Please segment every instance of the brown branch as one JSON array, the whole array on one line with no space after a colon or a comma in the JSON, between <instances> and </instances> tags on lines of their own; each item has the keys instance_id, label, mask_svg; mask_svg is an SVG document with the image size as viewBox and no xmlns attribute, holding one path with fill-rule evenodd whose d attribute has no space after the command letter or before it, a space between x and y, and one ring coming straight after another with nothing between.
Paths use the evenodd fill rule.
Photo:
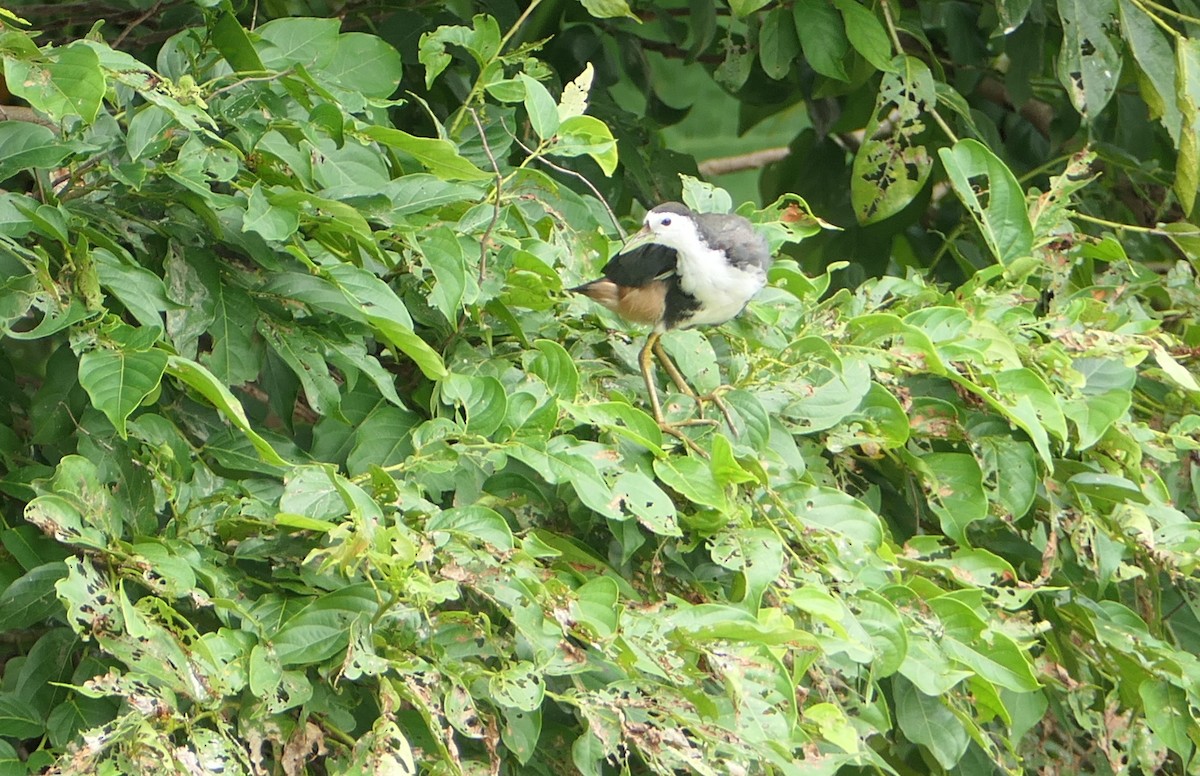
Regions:
<instances>
[{"instance_id":1,"label":"brown branch","mask_svg":"<svg viewBox=\"0 0 1200 776\"><path fill-rule=\"evenodd\" d=\"M753 169L759 169L771 163L783 160L790 155L790 149L786 146L762 149L748 153L705 160L698 164L698 171L706 177Z\"/></svg>"},{"instance_id":2,"label":"brown branch","mask_svg":"<svg viewBox=\"0 0 1200 776\"><path fill-rule=\"evenodd\" d=\"M31 108L22 106L0 105L0 121L20 121L39 124L47 127L57 132L58 128L56 124L47 118L42 116Z\"/></svg>"},{"instance_id":3,"label":"brown branch","mask_svg":"<svg viewBox=\"0 0 1200 776\"><path fill-rule=\"evenodd\" d=\"M111 45L112 48L118 48L125 39L135 28L139 26L158 11L162 5L162 0L158 0L150 8L131 22L118 36Z\"/></svg>"}]
</instances>

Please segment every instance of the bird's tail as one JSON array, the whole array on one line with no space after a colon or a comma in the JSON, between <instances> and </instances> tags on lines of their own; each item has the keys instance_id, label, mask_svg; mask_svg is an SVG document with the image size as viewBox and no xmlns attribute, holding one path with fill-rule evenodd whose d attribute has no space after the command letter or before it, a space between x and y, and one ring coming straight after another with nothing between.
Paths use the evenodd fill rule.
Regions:
<instances>
[{"instance_id":1,"label":"bird's tail","mask_svg":"<svg viewBox=\"0 0 1200 776\"><path fill-rule=\"evenodd\" d=\"M618 309L620 300L620 288L612 281L603 277L565 290L569 292L582 294L598 302L604 306L614 310Z\"/></svg>"}]
</instances>

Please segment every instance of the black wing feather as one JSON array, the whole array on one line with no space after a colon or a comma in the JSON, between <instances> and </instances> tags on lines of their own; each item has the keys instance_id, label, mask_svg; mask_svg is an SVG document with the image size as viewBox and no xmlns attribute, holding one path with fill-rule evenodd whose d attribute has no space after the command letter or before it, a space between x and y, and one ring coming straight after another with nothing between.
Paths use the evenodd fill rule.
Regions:
<instances>
[{"instance_id":1,"label":"black wing feather","mask_svg":"<svg viewBox=\"0 0 1200 776\"><path fill-rule=\"evenodd\" d=\"M615 255L601 270L603 276L620 286L631 287L642 287L675 271L677 263L677 252L672 248L660 244L649 243Z\"/></svg>"}]
</instances>

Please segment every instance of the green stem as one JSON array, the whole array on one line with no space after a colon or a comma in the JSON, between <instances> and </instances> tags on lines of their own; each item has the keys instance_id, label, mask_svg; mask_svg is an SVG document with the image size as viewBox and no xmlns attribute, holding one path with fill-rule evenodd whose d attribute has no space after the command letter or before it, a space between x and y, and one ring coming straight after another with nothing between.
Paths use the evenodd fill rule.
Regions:
<instances>
[{"instance_id":1,"label":"green stem","mask_svg":"<svg viewBox=\"0 0 1200 776\"><path fill-rule=\"evenodd\" d=\"M501 39L494 55L481 67L479 76L456 114L449 133L452 137L457 136L464 126L469 116L469 110L473 104L482 94L485 87L483 80L490 66L501 58L503 52L509 42L538 6L542 0L532 0L529 5Z\"/></svg>"},{"instance_id":2,"label":"green stem","mask_svg":"<svg viewBox=\"0 0 1200 776\"><path fill-rule=\"evenodd\" d=\"M1200 230L1174 232L1152 227L1146 227L1121 223L1077 212L1071 216L1087 222L1119 230L1168 237L1195 237L1200 236Z\"/></svg>"},{"instance_id":3,"label":"green stem","mask_svg":"<svg viewBox=\"0 0 1200 776\"><path fill-rule=\"evenodd\" d=\"M888 0L882 0L880 4L882 9L887 29L896 54L901 55L906 54L899 38L898 30L894 22ZM930 108L928 112L952 143L957 143L959 139L940 114L935 108Z\"/></svg>"},{"instance_id":4,"label":"green stem","mask_svg":"<svg viewBox=\"0 0 1200 776\"><path fill-rule=\"evenodd\" d=\"M1191 24L1200 24L1200 19L1187 15L1158 3L1153 0L1132 0L1133 4L1145 13L1159 26L1174 38L1178 39L1183 37L1178 31L1171 27L1150 11L1150 7L1163 14Z\"/></svg>"}]
</instances>

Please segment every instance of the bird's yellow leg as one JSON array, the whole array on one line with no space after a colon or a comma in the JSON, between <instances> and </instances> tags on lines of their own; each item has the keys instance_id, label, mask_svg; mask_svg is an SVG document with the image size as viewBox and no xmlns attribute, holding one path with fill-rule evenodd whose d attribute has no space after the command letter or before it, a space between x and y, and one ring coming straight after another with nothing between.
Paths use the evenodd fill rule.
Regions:
<instances>
[{"instance_id":1,"label":"bird's yellow leg","mask_svg":"<svg viewBox=\"0 0 1200 776\"><path fill-rule=\"evenodd\" d=\"M699 395L688 384L679 369L669 357L661 343L660 334L655 337L652 347L654 353L662 364L668 375L680 391L696 401L699 413L703 419L703 405L705 401L712 401L718 407L725 419L730 431L736 435L737 431L730 411L727 404L719 397L724 385L705 395Z\"/></svg>"},{"instance_id":2,"label":"bird's yellow leg","mask_svg":"<svg viewBox=\"0 0 1200 776\"><path fill-rule=\"evenodd\" d=\"M655 347L662 334L658 332L652 332L649 336L639 355L639 363L655 420L662 431L680 440L690 449L706 459L709 455L689 437L682 432L679 427L689 425L712 425L714 421L702 419L692 420L675 423L667 421L663 414L661 405L652 372L652 357L656 351Z\"/></svg>"},{"instance_id":3,"label":"bird's yellow leg","mask_svg":"<svg viewBox=\"0 0 1200 776\"><path fill-rule=\"evenodd\" d=\"M661 336L660 332L652 331L648 337L646 342L639 354L639 364L650 401L655 420L662 426L665 422L652 373L651 358L655 347Z\"/></svg>"}]
</instances>

